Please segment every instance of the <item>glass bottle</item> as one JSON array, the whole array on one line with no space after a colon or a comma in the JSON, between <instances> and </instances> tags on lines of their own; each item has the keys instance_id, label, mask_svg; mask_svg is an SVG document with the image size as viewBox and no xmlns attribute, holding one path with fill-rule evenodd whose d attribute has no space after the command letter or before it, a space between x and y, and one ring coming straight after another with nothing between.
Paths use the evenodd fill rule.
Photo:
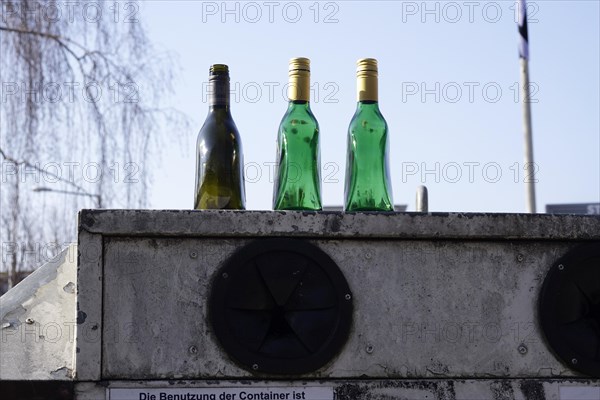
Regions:
<instances>
[{"instance_id":1,"label":"glass bottle","mask_svg":"<svg viewBox=\"0 0 600 400\"><path fill-rule=\"evenodd\" d=\"M194 209L245 209L245 194L242 146L239 133L231 115L230 106L230 94L229 69L227 65L215 64L210 67L209 78L209 110L208 115L199 133L197 141L197 159Z\"/></svg>"},{"instance_id":2,"label":"glass bottle","mask_svg":"<svg viewBox=\"0 0 600 400\"><path fill-rule=\"evenodd\" d=\"M288 108L279 126L277 145L277 169L275 175L273 206L275 210L322 210L321 195L319 133L318 123L310 108L310 60L306 58L292 58L289 63Z\"/></svg>"},{"instance_id":3,"label":"glass bottle","mask_svg":"<svg viewBox=\"0 0 600 400\"><path fill-rule=\"evenodd\" d=\"M357 60L357 109L350 123L348 134L347 159L345 186L345 200L344 205L345 211L394 211L388 164L388 126L379 109L378 98L378 67L377 60L370 58Z\"/></svg>"}]
</instances>

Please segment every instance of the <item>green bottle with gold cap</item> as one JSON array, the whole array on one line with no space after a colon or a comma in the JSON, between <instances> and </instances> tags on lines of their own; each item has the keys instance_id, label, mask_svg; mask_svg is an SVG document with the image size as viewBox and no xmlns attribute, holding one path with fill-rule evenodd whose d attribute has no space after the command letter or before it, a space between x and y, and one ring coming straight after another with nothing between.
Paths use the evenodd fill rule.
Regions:
<instances>
[{"instance_id":1,"label":"green bottle with gold cap","mask_svg":"<svg viewBox=\"0 0 600 400\"><path fill-rule=\"evenodd\" d=\"M227 65L215 64L210 67L209 78L209 110L208 115L199 133L197 141L197 159L194 209L245 209L245 188L244 183L242 146L239 133L231 115L230 106L230 89L229 70Z\"/></svg>"},{"instance_id":2,"label":"green bottle with gold cap","mask_svg":"<svg viewBox=\"0 0 600 400\"><path fill-rule=\"evenodd\" d=\"M388 163L388 126L379 109L378 100L378 67L377 60L370 58L365 58L357 61L357 94L358 102L356 111L350 123L348 134L347 158L345 188L345 211L394 211L393 205Z\"/></svg>"},{"instance_id":3,"label":"green bottle with gold cap","mask_svg":"<svg viewBox=\"0 0 600 400\"><path fill-rule=\"evenodd\" d=\"M290 60L289 65L288 108L279 126L277 145L277 166L274 189L273 206L275 210L322 210L321 195L320 166L319 129L318 123L310 108L310 60L306 58L295 58Z\"/></svg>"}]
</instances>

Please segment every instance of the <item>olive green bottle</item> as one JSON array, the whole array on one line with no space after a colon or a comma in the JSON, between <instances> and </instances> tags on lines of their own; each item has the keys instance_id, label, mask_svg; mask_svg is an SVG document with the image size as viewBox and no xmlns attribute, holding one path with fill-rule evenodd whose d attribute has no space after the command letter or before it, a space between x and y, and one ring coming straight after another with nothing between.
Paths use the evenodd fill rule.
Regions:
<instances>
[{"instance_id":1,"label":"olive green bottle","mask_svg":"<svg viewBox=\"0 0 600 400\"><path fill-rule=\"evenodd\" d=\"M356 111L350 123L348 134L347 158L345 188L345 211L394 211L393 205L388 163L388 126L379 109L378 100L378 69L377 60L370 58L366 58L357 61L357 92L358 102Z\"/></svg>"},{"instance_id":2,"label":"olive green bottle","mask_svg":"<svg viewBox=\"0 0 600 400\"><path fill-rule=\"evenodd\" d=\"M245 209L245 188L244 183L242 146L239 134L230 111L230 93L229 70L227 65L215 64L210 67L209 78L209 110L208 115L199 133L197 141L197 159L194 209Z\"/></svg>"},{"instance_id":3,"label":"olive green bottle","mask_svg":"<svg viewBox=\"0 0 600 400\"><path fill-rule=\"evenodd\" d=\"M275 175L273 206L275 210L322 210L321 195L319 133L318 123L310 108L310 60L306 58L295 58L290 60L289 65L288 108L279 126L277 145L277 169Z\"/></svg>"}]
</instances>

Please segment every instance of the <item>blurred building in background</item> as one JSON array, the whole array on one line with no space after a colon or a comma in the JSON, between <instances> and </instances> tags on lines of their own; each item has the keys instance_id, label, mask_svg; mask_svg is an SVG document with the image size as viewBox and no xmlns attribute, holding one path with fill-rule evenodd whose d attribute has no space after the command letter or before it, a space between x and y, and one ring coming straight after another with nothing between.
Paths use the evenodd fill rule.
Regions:
<instances>
[{"instance_id":1,"label":"blurred building in background","mask_svg":"<svg viewBox=\"0 0 600 400\"><path fill-rule=\"evenodd\" d=\"M600 203L575 203L573 204L550 204L546 205L546 213L551 214L572 214L595 215L600 215Z\"/></svg>"}]
</instances>

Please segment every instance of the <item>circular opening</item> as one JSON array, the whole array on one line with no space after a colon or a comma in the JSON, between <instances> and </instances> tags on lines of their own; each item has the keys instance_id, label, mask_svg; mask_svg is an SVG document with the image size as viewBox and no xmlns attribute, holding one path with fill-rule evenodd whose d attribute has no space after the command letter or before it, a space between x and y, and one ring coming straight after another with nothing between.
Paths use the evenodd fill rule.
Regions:
<instances>
[{"instance_id":1,"label":"circular opening","mask_svg":"<svg viewBox=\"0 0 600 400\"><path fill-rule=\"evenodd\" d=\"M351 323L352 305L349 287L342 273L330 257L317 247L305 241L293 239L260 239L246 246L235 253L215 275L210 300L210 313L213 329L224 350L241 366L253 372L283 374L299 374L313 372L328 363L339 351L347 339Z\"/></svg>"},{"instance_id":2,"label":"circular opening","mask_svg":"<svg viewBox=\"0 0 600 400\"><path fill-rule=\"evenodd\" d=\"M540 297L539 310L542 329L551 348L562 361L570 368L592 377L600 377L600 243L593 243L575 247L553 265L548 273L543 285Z\"/></svg>"}]
</instances>

